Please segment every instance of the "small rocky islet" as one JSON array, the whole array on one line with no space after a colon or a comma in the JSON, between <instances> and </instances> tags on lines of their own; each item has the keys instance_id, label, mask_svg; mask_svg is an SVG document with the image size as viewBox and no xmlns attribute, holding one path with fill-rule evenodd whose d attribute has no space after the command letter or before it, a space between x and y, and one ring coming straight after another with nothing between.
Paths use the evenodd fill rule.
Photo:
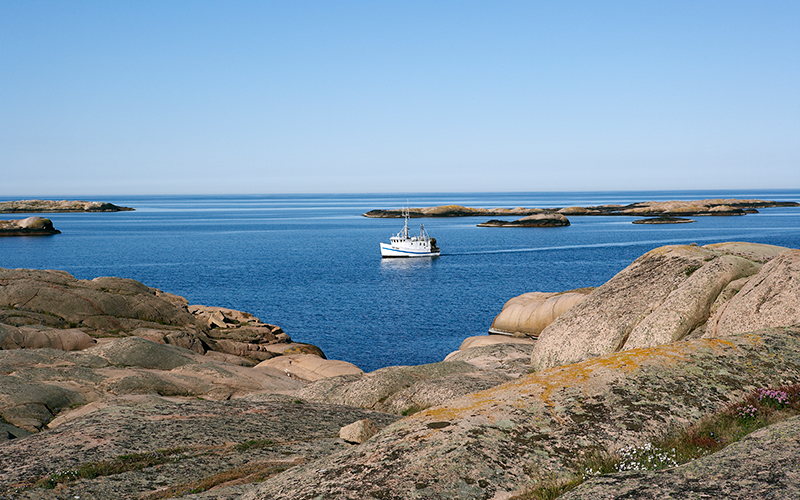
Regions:
<instances>
[{"instance_id":1,"label":"small rocky islet","mask_svg":"<svg viewBox=\"0 0 800 500\"><path fill-rule=\"evenodd\" d=\"M491 326L494 334L469 338L443 361L427 365L386 367L367 374L345 361L327 360L317 347L292 341L283 330L244 312L216 307L191 305L183 298L121 277L78 280L64 271L0 270L0 499L100 498L287 499L421 498L523 499L540 478L574 478L574 458L593 451L645 445L666 429L687 425L740 400L755 389L800 384L800 250L738 242L703 245L672 245L648 251L600 287L553 293L533 292L509 299ZM796 497L800 492L797 470L799 418L793 418L771 425L712 455L663 471L605 474L588 480L564 498L685 498L704 495L739 498Z\"/></svg>"},{"instance_id":2,"label":"small rocky islet","mask_svg":"<svg viewBox=\"0 0 800 500\"><path fill-rule=\"evenodd\" d=\"M694 222L690 219L685 219L686 216L738 216L756 212L761 208L784 207L798 207L800 203L750 199L706 199L690 201L659 201L639 202L626 205L613 204L585 207L537 208L475 208L458 205L449 205L420 208L409 208L408 213L411 218L434 217L523 216L519 220L507 221L494 219L477 225L480 227L558 227L571 225L566 216L626 216L647 217L632 223L643 224L666 224ZM376 209L363 214L365 218L403 218L403 209Z\"/></svg>"},{"instance_id":3,"label":"small rocky islet","mask_svg":"<svg viewBox=\"0 0 800 500\"><path fill-rule=\"evenodd\" d=\"M32 216L24 219L12 220L0 220L0 236L44 236L60 234L59 230L55 229L51 220L46 218Z\"/></svg>"}]
</instances>

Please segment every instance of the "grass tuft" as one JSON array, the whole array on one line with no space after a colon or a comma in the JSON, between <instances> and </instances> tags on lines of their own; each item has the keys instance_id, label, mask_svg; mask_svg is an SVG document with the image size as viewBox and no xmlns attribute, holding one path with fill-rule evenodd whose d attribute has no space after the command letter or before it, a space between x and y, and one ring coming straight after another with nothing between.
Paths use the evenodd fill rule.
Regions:
<instances>
[{"instance_id":1,"label":"grass tuft","mask_svg":"<svg viewBox=\"0 0 800 500\"><path fill-rule=\"evenodd\" d=\"M58 471L36 481L35 486L47 489L54 489L58 484L76 481L82 479L93 479L99 477L112 475L134 470L139 470L156 465L162 464L173 460L173 456L185 452L181 447L144 453L122 455L111 460L98 462L91 462L80 465L74 469Z\"/></svg>"}]
</instances>

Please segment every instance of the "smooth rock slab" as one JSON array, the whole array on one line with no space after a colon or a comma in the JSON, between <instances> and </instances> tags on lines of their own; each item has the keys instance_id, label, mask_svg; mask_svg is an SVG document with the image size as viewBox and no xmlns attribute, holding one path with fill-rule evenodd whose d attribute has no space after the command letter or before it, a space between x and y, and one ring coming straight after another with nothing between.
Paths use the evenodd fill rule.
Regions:
<instances>
[{"instance_id":1,"label":"smooth rock slab","mask_svg":"<svg viewBox=\"0 0 800 500\"><path fill-rule=\"evenodd\" d=\"M596 288L583 300L558 317L541 332L533 351L531 362L534 369L542 369L576 362L609 353L628 349L655 346L683 339L705 324L713 306L721 307L716 301L722 291L732 282L755 274L762 264L761 258L750 260L746 255L769 255L776 247L765 245L730 244L699 247L692 245L679 245L659 247L644 254L600 287ZM778 326L775 322L764 326ZM753 327L738 332L757 329Z\"/></svg>"},{"instance_id":2,"label":"smooth rock slab","mask_svg":"<svg viewBox=\"0 0 800 500\"><path fill-rule=\"evenodd\" d=\"M503 333L518 336L526 336L535 338L557 318L569 309L583 300L590 291L556 293L531 292L520 295L509 300L505 303L501 311L495 318L489 330L490 333Z\"/></svg>"},{"instance_id":3,"label":"smooth rock slab","mask_svg":"<svg viewBox=\"0 0 800 500\"><path fill-rule=\"evenodd\" d=\"M707 337L725 337L730 335L765 327L800 324L800 250L791 249L784 252L764 265L757 275L753 276L731 300L720 306L714 316L709 320L705 335Z\"/></svg>"},{"instance_id":4,"label":"smooth rock slab","mask_svg":"<svg viewBox=\"0 0 800 500\"><path fill-rule=\"evenodd\" d=\"M269 359L260 363L253 368L256 370L263 368L277 369L285 372L287 376L301 380L308 381L314 381L342 375L354 375L363 374L362 370L353 364L348 362L336 360L328 360L312 354L289 354Z\"/></svg>"},{"instance_id":5,"label":"smooth rock slab","mask_svg":"<svg viewBox=\"0 0 800 500\"><path fill-rule=\"evenodd\" d=\"M134 499L168 486L198 481L250 464L278 464L280 470L350 447L337 437L340 428L348 423L368 418L379 429L396 420L396 416L361 409L297 402L291 397L274 397L268 400L242 399L227 401L205 401L197 399L177 399L152 396L129 396L104 402L50 430L25 438L5 442L0 449L0 499L72 499L76 497L101 499L116 498ZM65 484L54 490L35 488L21 492L14 491L17 486L28 485L41 477L92 462L109 461L126 454L148 453L171 448L183 448L185 452L174 455L175 460L154 467Z\"/></svg>"}]
</instances>

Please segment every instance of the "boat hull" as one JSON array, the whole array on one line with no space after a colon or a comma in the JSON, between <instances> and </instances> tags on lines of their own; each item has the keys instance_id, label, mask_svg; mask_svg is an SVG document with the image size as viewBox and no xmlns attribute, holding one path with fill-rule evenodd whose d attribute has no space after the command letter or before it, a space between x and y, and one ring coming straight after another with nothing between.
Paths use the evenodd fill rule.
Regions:
<instances>
[{"instance_id":1,"label":"boat hull","mask_svg":"<svg viewBox=\"0 0 800 500\"><path fill-rule=\"evenodd\" d=\"M430 257L435 257L439 256L439 251L432 252L430 251L423 251L407 249L393 246L389 244L381 243L380 246L382 258L407 258Z\"/></svg>"}]
</instances>

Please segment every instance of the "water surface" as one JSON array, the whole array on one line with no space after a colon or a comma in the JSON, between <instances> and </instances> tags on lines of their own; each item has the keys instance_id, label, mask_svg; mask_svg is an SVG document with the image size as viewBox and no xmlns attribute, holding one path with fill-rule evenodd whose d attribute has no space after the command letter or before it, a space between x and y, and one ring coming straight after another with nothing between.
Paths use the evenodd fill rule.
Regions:
<instances>
[{"instance_id":1,"label":"water surface","mask_svg":"<svg viewBox=\"0 0 800 500\"><path fill-rule=\"evenodd\" d=\"M748 241L800 248L800 208L762 209L761 213L737 217L694 217L694 224L660 225L634 225L630 216L570 217L571 226L560 228L477 228L486 218L411 219L414 232L421 221L443 250L437 259L381 260L378 244L402 228L402 219L367 219L360 214L376 209L458 204L475 207L555 207L643 201L729 197L798 201L800 190L757 191L553 193L470 193L369 195L170 196L68 197L108 202L136 208L135 212L48 214L62 234L50 237L0 238L0 268L64 269L77 277L121 276L186 297L193 304L215 305L251 312L265 322L280 325L294 340L319 345L329 358L350 361L367 371L390 365L439 362L468 336L484 334L507 299L529 291L558 291L602 284L646 251L667 244ZM13 214L1 218L23 218L31 214Z\"/></svg>"}]
</instances>

